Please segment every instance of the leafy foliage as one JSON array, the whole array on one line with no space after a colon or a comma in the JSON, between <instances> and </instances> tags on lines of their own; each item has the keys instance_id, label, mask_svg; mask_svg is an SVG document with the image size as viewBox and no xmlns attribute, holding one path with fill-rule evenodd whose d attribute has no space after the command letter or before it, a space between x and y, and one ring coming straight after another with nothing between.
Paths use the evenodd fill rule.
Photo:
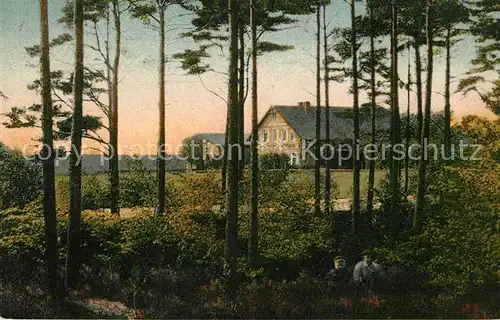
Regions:
<instances>
[{"instance_id":1,"label":"leafy foliage","mask_svg":"<svg viewBox=\"0 0 500 320\"><path fill-rule=\"evenodd\" d=\"M73 92L72 74L68 77L64 75L63 70L51 71L51 79L53 90L53 101L54 137L57 140L67 140L71 135L72 113L72 106L69 97ZM4 116L8 119L2 124L7 128L31 128L29 127L41 128L42 122L42 106L39 104L33 104L30 106L14 107ZM98 86L104 79L103 74L87 71L85 73L84 93L89 101L93 101L102 107L105 107L99 103L99 97L105 90ZM83 120L83 133L84 137L103 143L105 143L96 132L103 127L101 117L93 115L84 115ZM28 86L28 89L39 93L41 89L41 81L38 79Z\"/></svg>"},{"instance_id":2,"label":"leafy foliage","mask_svg":"<svg viewBox=\"0 0 500 320\"><path fill-rule=\"evenodd\" d=\"M466 94L472 91L477 92L483 101L490 110L499 116L500 112L500 79L497 78L500 76L500 60L499 56L500 52L500 35L498 31L498 27L500 22L499 14L500 10L496 2L488 0L467 2L472 11L471 23L472 25L470 29L471 33L476 36L477 50L476 58L471 61L473 68L467 73L467 77L460 80L457 91L461 91ZM492 81L486 80L485 74L497 77Z\"/></svg>"},{"instance_id":3,"label":"leafy foliage","mask_svg":"<svg viewBox=\"0 0 500 320\"><path fill-rule=\"evenodd\" d=\"M418 275L421 283L434 290L438 289L460 296L471 296L478 295L493 288L499 282L498 268L500 241L498 234L498 219L500 212L498 201L500 197L500 169L498 159L500 147L498 138L500 126L498 121L489 121L470 115L455 129L470 143L482 144L482 149L477 156L481 161L455 162L433 162L428 177L429 182L425 212L427 221L421 234L411 235L409 224L400 226L400 237L397 245L379 246L376 251L385 264L395 266L403 269L408 268ZM411 218L411 211L405 210L404 202L400 205L402 214L399 219L403 222Z\"/></svg>"},{"instance_id":4,"label":"leafy foliage","mask_svg":"<svg viewBox=\"0 0 500 320\"><path fill-rule=\"evenodd\" d=\"M288 155L286 154L276 154L270 153L272 154L264 154L259 156L259 159L260 167L265 170L266 169L287 169L289 166L290 160Z\"/></svg>"},{"instance_id":5,"label":"leafy foliage","mask_svg":"<svg viewBox=\"0 0 500 320\"><path fill-rule=\"evenodd\" d=\"M181 53L174 54L174 58L181 59L181 67L191 75L198 75L205 72L215 70L203 60L209 58L215 53L214 49L222 51L226 45L228 38L226 27L228 22L227 0L203 0L195 3L184 3L184 7L196 15L192 22L195 30L184 33L183 36L192 38L200 47L196 50L188 49ZM299 1L295 0L283 1L255 0L254 5L255 10L254 14L256 24L258 28L258 55L270 52L281 52L295 49L290 45L285 45L267 41L260 41L261 36L267 32L279 32L283 26L294 24L296 20L293 15L312 13L317 1ZM243 26L243 31L247 33L250 25L249 16L250 9L247 2L239 2L238 7L239 21Z\"/></svg>"},{"instance_id":6,"label":"leafy foliage","mask_svg":"<svg viewBox=\"0 0 500 320\"><path fill-rule=\"evenodd\" d=\"M128 166L129 170L128 173L121 178L120 187L120 205L125 208L142 207L153 207L155 203L155 197L157 188L156 181L150 178L150 174L141 160L130 160Z\"/></svg>"},{"instance_id":7,"label":"leafy foliage","mask_svg":"<svg viewBox=\"0 0 500 320\"><path fill-rule=\"evenodd\" d=\"M36 162L26 160L20 152L10 150L0 143L0 209L4 209L14 207L22 208L39 197L42 190L42 181L41 166Z\"/></svg>"}]
</instances>

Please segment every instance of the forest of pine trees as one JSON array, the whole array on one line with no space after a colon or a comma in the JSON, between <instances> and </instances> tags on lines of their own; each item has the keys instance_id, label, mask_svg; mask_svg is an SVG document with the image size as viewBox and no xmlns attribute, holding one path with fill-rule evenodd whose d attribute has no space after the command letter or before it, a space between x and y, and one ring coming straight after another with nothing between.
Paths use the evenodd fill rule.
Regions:
<instances>
[{"instance_id":1,"label":"forest of pine trees","mask_svg":"<svg viewBox=\"0 0 500 320\"><path fill-rule=\"evenodd\" d=\"M15 106L2 115L6 134L27 128L40 128L38 161L40 178L33 183L31 163L20 161L18 152L0 144L1 183L0 220L0 270L0 317L122 317L140 318L203 317L257 318L266 317L317 318L336 317L359 318L414 317L424 318L499 317L498 295L500 250L498 228L500 177L499 149L500 135L500 8L496 1L402 0L331 1L321 0L68 0L58 9L54 1L40 0L40 43L23 43L30 58L39 58L39 75L27 87L41 98L28 106ZM312 170L266 169L259 164L259 117L267 107L259 103L271 84L261 74L274 54L293 55L295 42L272 41L285 31L307 25L314 27L308 31L309 67L316 81L308 86L315 100L315 160ZM168 101L173 66L185 74L186 86L198 81L225 106L225 141L220 171L172 174L166 171L167 136L180 127L167 127L167 120L175 102ZM157 105L140 106L157 110L157 122L144 129L156 134L156 175L141 167L120 173L118 152L124 130L120 115L125 112L121 71L129 58L127 28L131 23L155 32L158 38L145 49L155 57L157 83L145 83L157 93ZM339 173L320 159L322 142L333 142L329 115L341 88L346 88L352 108L352 170ZM384 269L374 287L332 284L324 279L336 256L343 256L350 268L369 254ZM109 160L105 179L82 172L83 141L94 141ZM453 114L453 95L478 96L481 103L494 114L494 121L471 115L458 120ZM391 148L388 159L361 161L364 141L373 145L403 145L403 159ZM69 145L69 177L55 176L56 145L61 141ZM462 142L481 146L479 162L450 157ZM475 54L465 72L454 61L461 55L456 50L462 40L475 44ZM68 71L54 68L54 49L67 48L73 54ZM122 303L124 312L96 311L90 306L97 299ZM171 35L173 15L179 13L190 22L176 38ZM377 111L382 108L390 111L390 129L385 133L377 127ZM338 194L343 187L349 195L349 210L336 210ZM426 157L432 143L442 147L444 158ZM209 78L223 79L225 86L220 90L210 90ZM411 144L419 144L418 161L408 157ZM437 74L435 60L444 56L444 74ZM177 41L190 43L189 50L173 51ZM132 218L123 213L133 206L137 208ZM466 147L465 155L476 155L476 148ZM240 152L249 143L249 160ZM2 101L15 93L0 92ZM56 32L48 28L56 23L62 27ZM339 22L339 15L349 19L347 24ZM7 48L2 57L9 59ZM33 191L25 186L38 185Z\"/></svg>"}]
</instances>

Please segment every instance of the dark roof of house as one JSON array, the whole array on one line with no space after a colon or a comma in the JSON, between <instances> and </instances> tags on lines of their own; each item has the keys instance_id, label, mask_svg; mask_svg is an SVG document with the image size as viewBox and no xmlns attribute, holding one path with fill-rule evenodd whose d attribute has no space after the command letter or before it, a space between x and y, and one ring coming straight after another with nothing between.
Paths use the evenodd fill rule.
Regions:
<instances>
[{"instance_id":1,"label":"dark roof of house","mask_svg":"<svg viewBox=\"0 0 500 320\"><path fill-rule=\"evenodd\" d=\"M225 142L225 134L223 133L198 133L189 138L196 141L203 140L205 140L210 142L213 144L224 146Z\"/></svg>"},{"instance_id":2,"label":"dark roof of house","mask_svg":"<svg viewBox=\"0 0 500 320\"><path fill-rule=\"evenodd\" d=\"M199 133L190 137L189 139L196 141L206 140L216 145L223 146L225 145L225 134L223 133ZM245 137L250 137L250 134L245 134Z\"/></svg>"},{"instance_id":3,"label":"dark roof of house","mask_svg":"<svg viewBox=\"0 0 500 320\"><path fill-rule=\"evenodd\" d=\"M311 140L316 139L316 107L291 106L275 105L270 110L276 110L302 139ZM335 106L329 108L330 128L330 136L333 141L353 140L353 109L349 107L341 107ZM369 134L371 127L371 117L370 108L362 107L360 110L360 128L361 136ZM377 130L384 130L389 129L390 125L390 110L379 107L376 114ZM324 127L326 120L326 107L320 107L321 128L321 139L325 139L326 135Z\"/></svg>"}]
</instances>

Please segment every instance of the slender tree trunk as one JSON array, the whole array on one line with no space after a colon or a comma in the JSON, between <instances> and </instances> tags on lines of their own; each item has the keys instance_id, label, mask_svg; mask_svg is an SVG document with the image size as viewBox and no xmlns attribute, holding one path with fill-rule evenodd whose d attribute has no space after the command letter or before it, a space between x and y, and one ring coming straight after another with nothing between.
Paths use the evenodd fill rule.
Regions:
<instances>
[{"instance_id":1,"label":"slender tree trunk","mask_svg":"<svg viewBox=\"0 0 500 320\"><path fill-rule=\"evenodd\" d=\"M375 68L376 64L375 57L375 39L374 28L375 28L373 16L373 5L371 0L369 4L370 26L370 73L371 105L371 144L375 146L376 140L376 72ZM367 217L371 223L373 219L374 192L375 172L375 160L371 158L369 165L368 193L367 198Z\"/></svg>"},{"instance_id":2,"label":"slender tree trunk","mask_svg":"<svg viewBox=\"0 0 500 320\"><path fill-rule=\"evenodd\" d=\"M252 171L251 221L251 230L249 248L249 262L252 267L258 266L258 258L259 254L258 243L258 214L259 192L259 174L258 151L258 85L257 81L258 77L257 60L257 25L255 19L255 10L253 0L250 0L252 46L252 139L251 143L252 153L252 161L251 165Z\"/></svg>"},{"instance_id":3,"label":"slender tree trunk","mask_svg":"<svg viewBox=\"0 0 500 320\"><path fill-rule=\"evenodd\" d=\"M81 150L83 127L83 79L84 75L83 60L83 43L83 30L84 26L83 1L74 0L75 47L74 95L73 121L71 139L70 170L70 218L68 232L68 250L66 266L67 271L66 284L67 288L76 288L78 281L80 265L79 253L80 247L81 193L81 181L82 177L81 166Z\"/></svg>"},{"instance_id":4,"label":"slender tree trunk","mask_svg":"<svg viewBox=\"0 0 500 320\"><path fill-rule=\"evenodd\" d=\"M411 47L412 46L408 45L408 66L407 71L408 75L407 82L407 97L406 128L405 133L406 139L405 154L406 154L405 159L405 184L404 189L406 194L408 193L409 185L409 156L410 134L410 114L411 92L411 59L410 61L411 53Z\"/></svg>"},{"instance_id":5,"label":"slender tree trunk","mask_svg":"<svg viewBox=\"0 0 500 320\"><path fill-rule=\"evenodd\" d=\"M416 38L414 42L415 60L415 75L416 79L417 101L417 110L418 132L418 137L420 138L422 132L423 116L423 101L422 97L423 95L422 76L422 64L420 52L420 44Z\"/></svg>"},{"instance_id":6,"label":"slender tree trunk","mask_svg":"<svg viewBox=\"0 0 500 320\"><path fill-rule=\"evenodd\" d=\"M159 76L159 130L157 172L158 172L158 203L157 214L161 216L164 214L166 198L166 162L165 139L165 68L166 64L165 55L165 7L160 4L159 9L160 24L159 28L160 36L160 53Z\"/></svg>"},{"instance_id":7,"label":"slender tree trunk","mask_svg":"<svg viewBox=\"0 0 500 320\"><path fill-rule=\"evenodd\" d=\"M230 31L230 48L229 71L228 95L229 125L229 137L228 137L230 148L228 172L229 180L229 189L227 193L227 225L226 229L227 245L227 253L229 289L231 300L235 301L238 283L237 276L238 238L238 202L239 180L238 174L239 160L234 151L238 152L232 146L238 144L239 138L239 129L238 116L240 105L238 99L238 4L237 0L228 0L228 10L229 14L228 18Z\"/></svg>"},{"instance_id":8,"label":"slender tree trunk","mask_svg":"<svg viewBox=\"0 0 500 320\"><path fill-rule=\"evenodd\" d=\"M392 111L391 122L391 138L392 146L399 144L400 138L400 134L399 125L400 121L399 116L398 88L398 55L397 50L398 44L397 13L396 0L392 0L391 11L391 94L391 107ZM400 187L399 183L400 173L400 164L399 160L396 160L393 152L391 152L391 170L390 174L391 196L391 239L395 241L397 234L397 224L399 205L399 197Z\"/></svg>"},{"instance_id":9,"label":"slender tree trunk","mask_svg":"<svg viewBox=\"0 0 500 320\"><path fill-rule=\"evenodd\" d=\"M321 14L320 16L321 3L319 0L317 3L316 17L317 21L317 54L316 59L317 63L316 76L316 105L317 103L316 112L316 130L315 135L316 139L315 150L315 192L314 211L316 216L319 216L321 213L320 200L321 202L320 195L321 188L320 181L320 159L321 137L320 135L321 131Z\"/></svg>"},{"instance_id":10,"label":"slender tree trunk","mask_svg":"<svg viewBox=\"0 0 500 320\"><path fill-rule=\"evenodd\" d=\"M229 128L230 114L229 109L226 114L225 138L224 141L224 150L222 162L221 175L221 183L222 193L224 196L227 190L227 170L228 166L229 146L229 138L228 140L229 134Z\"/></svg>"},{"instance_id":11,"label":"slender tree trunk","mask_svg":"<svg viewBox=\"0 0 500 320\"><path fill-rule=\"evenodd\" d=\"M451 26L448 26L446 32L446 57L445 94L445 100L444 113L445 117L444 132L444 140L446 156L449 157L451 150L451 105L450 101L451 97L450 91L451 69Z\"/></svg>"},{"instance_id":12,"label":"slender tree trunk","mask_svg":"<svg viewBox=\"0 0 500 320\"><path fill-rule=\"evenodd\" d=\"M57 221L55 199L55 176L53 138L53 116L51 92L50 63L49 40L48 13L48 5L47 0L40 0L40 18L41 40L41 54L40 58L42 86L43 122L43 142L44 144L42 152L44 157L43 166L43 178L44 194L43 199L44 209L45 255L48 290L54 302L59 301L58 274L58 262Z\"/></svg>"},{"instance_id":13,"label":"slender tree trunk","mask_svg":"<svg viewBox=\"0 0 500 320\"><path fill-rule=\"evenodd\" d=\"M240 180L243 178L245 165L245 153L244 120L245 86L245 41L244 37L245 33L245 28L243 24L239 24L239 53L238 51L239 59L239 77L238 81L239 87L238 98L240 106L238 114L239 122L239 144L242 150L241 154L239 170L239 176Z\"/></svg>"},{"instance_id":14,"label":"slender tree trunk","mask_svg":"<svg viewBox=\"0 0 500 320\"><path fill-rule=\"evenodd\" d=\"M121 24L119 2L118 0L113 0L112 4L115 29L115 52L113 68L112 92L111 119L110 134L111 156L109 162L110 174L111 178L110 181L111 213L114 214L119 215L119 166L118 143L118 94L119 80L118 76L119 72L120 55L121 47Z\"/></svg>"},{"instance_id":15,"label":"slender tree trunk","mask_svg":"<svg viewBox=\"0 0 500 320\"><path fill-rule=\"evenodd\" d=\"M116 149L112 146L113 124L113 84L112 77L113 69L111 65L110 54L110 9L109 4L106 9L106 33L105 52L105 56L106 70L107 74L106 78L108 94L108 106L106 115L108 122L108 129L109 137L107 147L108 147L107 156L110 160L108 163L108 184L110 195L110 207L113 208L113 194L114 180L112 172L113 172L113 165L111 159L114 155Z\"/></svg>"},{"instance_id":16,"label":"slender tree trunk","mask_svg":"<svg viewBox=\"0 0 500 320\"><path fill-rule=\"evenodd\" d=\"M353 131L353 139L354 137L353 145L354 149L353 154L354 157L353 164L354 169L353 174L353 228L354 236L357 237L360 225L360 166L361 162L360 155L358 151L358 146L360 137L359 116L359 100L358 77L357 48L357 34L355 18L355 0L351 0L351 40L352 62L353 84L353 123L354 126Z\"/></svg>"},{"instance_id":17,"label":"slender tree trunk","mask_svg":"<svg viewBox=\"0 0 500 320\"><path fill-rule=\"evenodd\" d=\"M328 146L330 143L330 121L329 88L329 74L328 51L328 40L326 14L326 6L327 5L323 4L323 19L324 49L324 66L325 72L324 76L325 86L325 141ZM330 160L325 160L325 206L324 210L326 215L330 214L331 192L331 175ZM329 158L331 154L329 153L327 158Z\"/></svg>"},{"instance_id":18,"label":"slender tree trunk","mask_svg":"<svg viewBox=\"0 0 500 320\"><path fill-rule=\"evenodd\" d=\"M421 142L423 154L419 162L418 189L416 201L415 211L413 225L416 232L420 232L424 218L424 204L426 189L426 174L428 161L427 152L428 141L430 134L430 126L432 87L433 65L433 0L427 0L427 9L426 7L427 15L426 27L427 47L427 74L426 93L425 110Z\"/></svg>"}]
</instances>

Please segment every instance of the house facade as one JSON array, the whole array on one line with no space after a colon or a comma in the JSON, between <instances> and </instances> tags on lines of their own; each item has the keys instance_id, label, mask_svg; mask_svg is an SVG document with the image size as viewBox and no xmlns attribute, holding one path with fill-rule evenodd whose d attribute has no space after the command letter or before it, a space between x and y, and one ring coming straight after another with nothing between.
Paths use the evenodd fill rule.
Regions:
<instances>
[{"instance_id":1,"label":"house facade","mask_svg":"<svg viewBox=\"0 0 500 320\"><path fill-rule=\"evenodd\" d=\"M274 105L269 108L259 123L258 134L258 147L260 155L271 154L286 154L289 160L289 164L293 167L308 167L314 165L314 156L316 141L316 107L305 101L292 106ZM319 143L323 148L328 143L331 149L331 157L320 159L323 166L327 158L331 168L352 168L353 161L352 156L353 134L353 108L347 107L331 106L329 110L330 130L330 139L326 142L326 107L320 107L320 114L321 126ZM185 144L194 140L196 146L195 150L187 150L197 155L198 161L188 161L192 168L219 167L218 162L222 157L224 151L225 133L199 133L185 140ZM387 138L390 127L390 110L378 107L376 113L377 141L382 141ZM360 145L370 142L371 124L371 111L369 107L361 107L360 112ZM246 143L243 148L245 164L249 166L250 154L250 141L251 137L247 135Z\"/></svg>"},{"instance_id":2,"label":"house facade","mask_svg":"<svg viewBox=\"0 0 500 320\"><path fill-rule=\"evenodd\" d=\"M224 150L225 138L225 134L221 133L199 133L187 138L183 140L183 150L180 154L188 159L187 160L186 170L202 169L206 169L206 167L218 166L221 161Z\"/></svg>"},{"instance_id":3,"label":"house facade","mask_svg":"<svg viewBox=\"0 0 500 320\"><path fill-rule=\"evenodd\" d=\"M314 162L310 156L314 153L316 138L316 107L305 101L294 106L272 105L259 123L259 154L285 154L289 157L291 166L309 166ZM343 148L353 144L353 110L349 107L339 107L335 106L329 108L330 134L329 144L334 152L330 159L332 168L351 168L353 161L349 156L349 149ZM370 115L370 108L361 108L360 113L360 122L361 144L368 142L371 128ZM377 108L376 116L378 132L383 132L389 130L390 124L390 111L382 108ZM325 129L326 117L326 108L320 107L321 130L319 143L325 147L326 137Z\"/></svg>"},{"instance_id":4,"label":"house facade","mask_svg":"<svg viewBox=\"0 0 500 320\"><path fill-rule=\"evenodd\" d=\"M192 137L191 137L195 144L201 148L201 153L205 159L221 159L224 150L225 138L225 134L221 133L199 133Z\"/></svg>"},{"instance_id":5,"label":"house facade","mask_svg":"<svg viewBox=\"0 0 500 320\"><path fill-rule=\"evenodd\" d=\"M180 155L188 158L188 166L185 168L189 170L198 169L221 169L225 146L225 133L199 133L187 138L183 140L183 150ZM241 155L244 155L245 163L249 165L250 155L250 146L247 142L241 149Z\"/></svg>"},{"instance_id":6,"label":"house facade","mask_svg":"<svg viewBox=\"0 0 500 320\"><path fill-rule=\"evenodd\" d=\"M272 106L268 111L259 124L259 135L258 139L259 143L259 154L287 154L290 160L290 164L293 166L297 166L301 164L300 157L302 143L301 138L276 107Z\"/></svg>"}]
</instances>

